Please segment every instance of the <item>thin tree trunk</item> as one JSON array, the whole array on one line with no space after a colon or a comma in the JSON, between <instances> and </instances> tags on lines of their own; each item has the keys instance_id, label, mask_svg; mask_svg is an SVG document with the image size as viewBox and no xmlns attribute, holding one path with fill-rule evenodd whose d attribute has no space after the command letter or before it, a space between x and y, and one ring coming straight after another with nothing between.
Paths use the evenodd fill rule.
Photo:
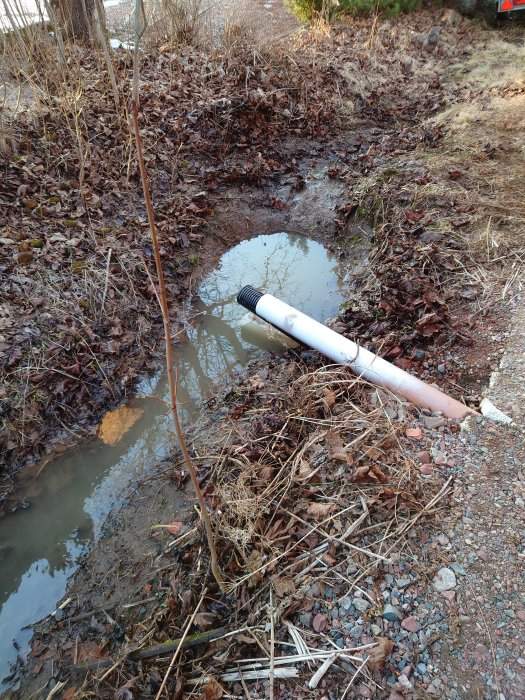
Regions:
<instances>
[{"instance_id":1,"label":"thin tree trunk","mask_svg":"<svg viewBox=\"0 0 525 700\"><path fill-rule=\"evenodd\" d=\"M131 112L139 166L150 230L158 280L159 292L159 301L163 320L165 340L165 351L169 390L170 408L179 444L186 468L190 476L195 493L200 507L201 515L205 528L211 559L211 570L222 591L226 587L219 568L217 554L211 521L193 462L190 456L182 429L177 408L177 384L174 364L170 317L158 236L144 159L142 141L139 124L139 43L145 28L145 15L142 0L136 0L135 15L135 39L133 83L131 106Z\"/></svg>"}]
</instances>

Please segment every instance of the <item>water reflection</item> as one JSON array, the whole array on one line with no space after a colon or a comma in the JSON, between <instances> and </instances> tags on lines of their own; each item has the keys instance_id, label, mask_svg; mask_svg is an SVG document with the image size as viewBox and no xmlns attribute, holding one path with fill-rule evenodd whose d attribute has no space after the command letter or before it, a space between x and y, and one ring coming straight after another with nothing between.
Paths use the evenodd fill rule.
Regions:
<instances>
[{"instance_id":1,"label":"water reflection","mask_svg":"<svg viewBox=\"0 0 525 700\"><path fill-rule=\"evenodd\" d=\"M80 448L26 474L20 480L18 493L30 506L0 519L0 679L6 676L17 655L11 640L16 639L22 654L27 653L31 633L20 629L52 612L58 600L64 595L68 579L76 568L80 556L92 542L100 537L101 528L110 511L170 449L170 435L166 430L168 418L166 414L167 384L165 371L142 382L132 406L143 408L143 415L115 446L106 445L96 438ZM341 299L335 259L320 245L303 237L281 233L262 236L241 243L223 256L218 267L202 282L183 336L175 349L179 381L178 395L183 421L188 426L206 399L213 394L218 383L236 368L245 364L255 351L240 332L246 311L236 303L236 293L247 283L283 299L321 321L337 312Z\"/></svg>"}]
</instances>

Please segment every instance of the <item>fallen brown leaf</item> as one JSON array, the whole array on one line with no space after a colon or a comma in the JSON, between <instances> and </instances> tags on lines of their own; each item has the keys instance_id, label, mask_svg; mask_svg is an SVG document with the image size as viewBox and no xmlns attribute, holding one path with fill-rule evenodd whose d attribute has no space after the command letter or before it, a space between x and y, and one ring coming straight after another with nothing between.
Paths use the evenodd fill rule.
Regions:
<instances>
[{"instance_id":1,"label":"fallen brown leaf","mask_svg":"<svg viewBox=\"0 0 525 700\"><path fill-rule=\"evenodd\" d=\"M369 653L368 667L373 671L379 671L385 664L386 660L392 652L394 645L392 640L385 638L377 638L377 646L371 649Z\"/></svg>"},{"instance_id":2,"label":"fallen brown leaf","mask_svg":"<svg viewBox=\"0 0 525 700\"><path fill-rule=\"evenodd\" d=\"M294 593L296 589L294 581L291 577L284 577L276 576L272 581L273 587L276 594L280 599L286 596Z\"/></svg>"},{"instance_id":3,"label":"fallen brown leaf","mask_svg":"<svg viewBox=\"0 0 525 700\"><path fill-rule=\"evenodd\" d=\"M204 700L221 700L224 694L224 690L220 684L214 679L211 677L204 687Z\"/></svg>"},{"instance_id":4,"label":"fallen brown leaf","mask_svg":"<svg viewBox=\"0 0 525 700\"><path fill-rule=\"evenodd\" d=\"M317 519L324 519L331 511L334 507L334 503L324 503L312 502L308 504L307 510L307 514Z\"/></svg>"},{"instance_id":5,"label":"fallen brown leaf","mask_svg":"<svg viewBox=\"0 0 525 700\"><path fill-rule=\"evenodd\" d=\"M326 616L321 613L317 613L313 619L312 624L313 629L317 632L320 633L326 628L327 620Z\"/></svg>"},{"instance_id":6,"label":"fallen brown leaf","mask_svg":"<svg viewBox=\"0 0 525 700\"><path fill-rule=\"evenodd\" d=\"M117 444L121 440L124 435L136 422L144 413L143 409L139 408L131 408L126 406L122 406L112 411L108 412L104 417L97 430L97 434L104 443L112 446Z\"/></svg>"},{"instance_id":7,"label":"fallen brown leaf","mask_svg":"<svg viewBox=\"0 0 525 700\"><path fill-rule=\"evenodd\" d=\"M194 620L194 624L198 627L203 630L208 630L212 628L214 623L215 617L214 613L208 612L202 612L196 614Z\"/></svg>"}]
</instances>

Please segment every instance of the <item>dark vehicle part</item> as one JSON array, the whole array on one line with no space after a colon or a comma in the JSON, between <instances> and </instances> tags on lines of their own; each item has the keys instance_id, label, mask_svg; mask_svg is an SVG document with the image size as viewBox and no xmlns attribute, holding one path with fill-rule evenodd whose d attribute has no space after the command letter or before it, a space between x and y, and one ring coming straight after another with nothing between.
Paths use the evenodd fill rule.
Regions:
<instances>
[{"instance_id":1,"label":"dark vehicle part","mask_svg":"<svg viewBox=\"0 0 525 700\"><path fill-rule=\"evenodd\" d=\"M491 26L497 23L498 20L505 19L513 19L518 17L518 12L525 9L525 0L460 0L460 11L467 17L484 19ZM525 20L525 14L521 17Z\"/></svg>"}]
</instances>

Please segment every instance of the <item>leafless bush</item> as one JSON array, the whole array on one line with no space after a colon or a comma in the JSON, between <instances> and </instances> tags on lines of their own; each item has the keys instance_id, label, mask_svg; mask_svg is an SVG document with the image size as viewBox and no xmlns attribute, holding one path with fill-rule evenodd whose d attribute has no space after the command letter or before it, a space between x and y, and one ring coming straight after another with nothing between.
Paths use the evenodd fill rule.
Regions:
<instances>
[{"instance_id":1,"label":"leafless bush","mask_svg":"<svg viewBox=\"0 0 525 700\"><path fill-rule=\"evenodd\" d=\"M209 37L208 10L205 0L158 0L150 6L150 11L148 34L149 41L155 43L161 42L170 45L200 45L206 43Z\"/></svg>"}]
</instances>

